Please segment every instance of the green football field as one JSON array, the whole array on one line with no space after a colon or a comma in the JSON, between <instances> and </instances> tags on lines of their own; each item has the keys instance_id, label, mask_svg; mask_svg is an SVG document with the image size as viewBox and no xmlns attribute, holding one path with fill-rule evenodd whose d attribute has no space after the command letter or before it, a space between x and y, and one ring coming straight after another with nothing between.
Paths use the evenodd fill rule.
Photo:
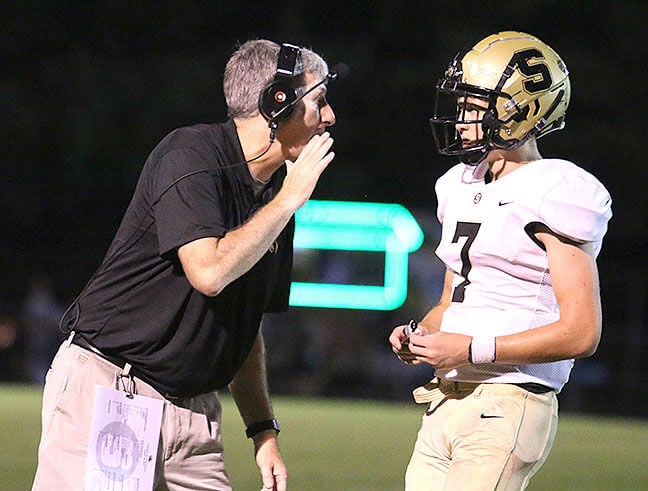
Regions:
<instances>
[{"instance_id":1,"label":"green football field","mask_svg":"<svg viewBox=\"0 0 648 491\"><path fill-rule=\"evenodd\" d=\"M404 403L276 397L274 401L275 411L282 424L281 448L289 469L289 490L324 491L386 491L403 489L403 474L419 424L421 409L412 403ZM561 416L556 443L547 462L531 482L529 490L648 490L648 420L631 420L581 416L566 414ZM39 416L41 392L40 387L0 386L0 489L4 491L20 491L29 489L35 465L40 426ZM253 460L251 442L245 439L242 424L231 398L224 397L224 434L229 472L236 490L259 491L261 482Z\"/></svg>"}]
</instances>

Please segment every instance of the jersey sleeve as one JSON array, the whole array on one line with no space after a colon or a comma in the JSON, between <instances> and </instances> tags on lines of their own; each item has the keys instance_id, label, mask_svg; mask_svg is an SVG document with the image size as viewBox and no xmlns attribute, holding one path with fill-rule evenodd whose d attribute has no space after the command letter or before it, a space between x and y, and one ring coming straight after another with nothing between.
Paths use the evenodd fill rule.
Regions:
<instances>
[{"instance_id":1,"label":"jersey sleeve","mask_svg":"<svg viewBox=\"0 0 648 491\"><path fill-rule=\"evenodd\" d=\"M607 224L612 215L611 206L611 197L606 188L595 178L586 172L574 175L564 176L547 191L539 206L539 215L541 222L548 226L555 233L577 242L600 242L607 230Z\"/></svg>"},{"instance_id":2,"label":"jersey sleeve","mask_svg":"<svg viewBox=\"0 0 648 491\"><path fill-rule=\"evenodd\" d=\"M160 256L164 255L191 241L206 237L222 237L226 231L223 219L220 213L219 192L216 183L216 173L211 171L208 161L195 148L179 148L168 153L161 160L157 169L155 192L158 197L153 204Z\"/></svg>"}]
</instances>

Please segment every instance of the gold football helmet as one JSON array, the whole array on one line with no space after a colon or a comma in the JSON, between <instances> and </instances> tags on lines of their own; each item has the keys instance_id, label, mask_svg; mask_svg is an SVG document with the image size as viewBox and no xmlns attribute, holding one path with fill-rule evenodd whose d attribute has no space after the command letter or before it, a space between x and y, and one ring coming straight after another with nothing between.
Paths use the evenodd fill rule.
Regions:
<instances>
[{"instance_id":1,"label":"gold football helmet","mask_svg":"<svg viewBox=\"0 0 648 491\"><path fill-rule=\"evenodd\" d=\"M567 68L561 58L554 50L534 36L521 32L507 31L488 36L467 51L460 52L450 63L443 78L438 82L434 116L430 120L436 144L440 154L461 156L466 163L476 165L493 149L514 149L533 137L537 138L564 127L565 113L569 103L571 91ZM457 124L481 124L483 136L480 141L465 146L457 129ZM466 118L466 103L479 99L486 109L479 118Z\"/></svg>"}]
</instances>

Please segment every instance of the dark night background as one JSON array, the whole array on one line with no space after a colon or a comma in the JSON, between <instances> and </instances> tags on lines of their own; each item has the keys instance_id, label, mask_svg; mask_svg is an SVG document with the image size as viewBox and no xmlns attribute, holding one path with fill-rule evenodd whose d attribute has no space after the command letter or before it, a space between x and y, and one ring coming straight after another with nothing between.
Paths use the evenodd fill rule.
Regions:
<instances>
[{"instance_id":1,"label":"dark night background","mask_svg":"<svg viewBox=\"0 0 648 491\"><path fill-rule=\"evenodd\" d=\"M323 176L313 198L402 203L414 213L427 233L425 255L432 282L437 281L438 265L433 263L435 206L433 183L451 163L436 155L428 125L436 82L454 53L499 30L523 30L537 36L559 52L570 70L573 91L566 128L539 141L543 156L570 159L595 174L612 192L614 215L599 259L604 315L604 335L597 355L576 371L564 397L565 406L574 410L648 416L647 308L648 304L648 205L645 157L646 59L648 10L643 1L592 2L538 1L495 1L491 2L366 0L317 2L285 1L82 2L3 1L0 35L0 125L2 136L0 195L0 316L19 316L34 275L50 277L55 298L65 305L73 299L98 265L126 208L145 157L167 132L181 125L222 120L226 116L220 80L226 61L237 43L254 37L312 47L331 63L346 62L351 70L348 78L330 85L329 98L339 120L334 129L336 159ZM393 325L421 315L437 300L417 291L413 280L407 303L399 311L383 313L299 309L287 318L340 333L365 333L375 352L385 351L386 337ZM317 370L311 359L290 366L271 365L271 378L277 392L285 372ZM348 379L348 390L329 394L364 397L401 397L401 392L361 391ZM343 354L320 364L348 366ZM287 337L272 331L285 346ZM334 377L328 385L342 387Z\"/></svg>"}]
</instances>

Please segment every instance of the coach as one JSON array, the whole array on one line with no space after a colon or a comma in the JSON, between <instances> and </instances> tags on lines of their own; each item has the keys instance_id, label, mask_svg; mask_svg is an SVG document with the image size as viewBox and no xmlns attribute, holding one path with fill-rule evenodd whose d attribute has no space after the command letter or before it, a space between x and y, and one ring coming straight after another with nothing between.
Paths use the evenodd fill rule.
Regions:
<instances>
[{"instance_id":1,"label":"coach","mask_svg":"<svg viewBox=\"0 0 648 491\"><path fill-rule=\"evenodd\" d=\"M97 387L126 392L129 397L151 399L163 407L152 481L155 489L192 490L231 490L224 462L220 431L221 409L216 391L229 387L254 446L255 455L265 489L286 490L287 472L277 445L278 424L274 417L267 389L263 340L260 329L263 313L287 310L292 262L293 215L310 197L321 174L333 158L332 139L325 129L335 123L335 114L326 99L327 82L335 77L321 57L308 49L256 39L240 45L228 61L224 76L224 91L229 117L223 124L200 124L174 130L157 145L146 161L131 202L103 262L64 316L63 323L70 335L59 350L48 373L44 390L39 460L33 490L83 489L89 478L87 461L95 442L89 442L93 421L104 419L106 409L94 403ZM125 480L129 476L105 473L101 479Z\"/></svg>"}]
</instances>

